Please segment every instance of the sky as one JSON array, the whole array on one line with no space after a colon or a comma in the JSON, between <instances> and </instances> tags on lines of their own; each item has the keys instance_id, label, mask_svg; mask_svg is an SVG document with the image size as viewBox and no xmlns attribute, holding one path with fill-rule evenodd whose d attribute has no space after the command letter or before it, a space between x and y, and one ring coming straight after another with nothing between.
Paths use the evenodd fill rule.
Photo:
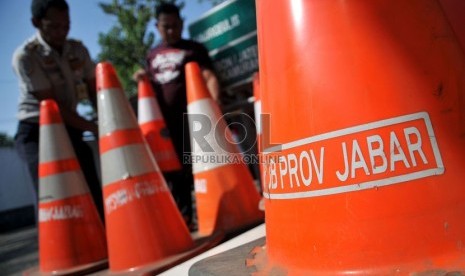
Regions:
<instances>
[{"instance_id":1,"label":"sky","mask_svg":"<svg viewBox=\"0 0 465 276\"><path fill-rule=\"evenodd\" d=\"M17 78L13 71L11 64L12 55L15 49L36 32L30 21L30 4L31 0L0 0L0 114L0 133L6 133L10 136L14 136L16 131L17 123L16 115L19 92ZM116 19L103 13L98 5L99 2L111 2L111 0L67 0L70 7L71 29L68 36L82 41L86 45L92 57L95 61L100 50L98 42L98 33L105 33L116 23ZM189 0L184 0L185 6L181 12L182 17L185 19L183 37L188 38L187 27L191 22L197 19L211 8L211 4L207 1ZM153 24L149 27L155 32L155 28Z\"/></svg>"}]
</instances>

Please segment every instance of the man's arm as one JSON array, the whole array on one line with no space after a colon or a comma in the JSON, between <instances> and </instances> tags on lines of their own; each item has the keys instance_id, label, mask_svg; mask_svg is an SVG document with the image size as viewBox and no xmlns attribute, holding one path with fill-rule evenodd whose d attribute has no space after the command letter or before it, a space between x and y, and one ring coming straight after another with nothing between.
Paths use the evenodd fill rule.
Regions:
<instances>
[{"instance_id":1,"label":"man's arm","mask_svg":"<svg viewBox=\"0 0 465 276\"><path fill-rule=\"evenodd\" d=\"M140 68L133 73L132 77L133 81L137 82L143 78L147 76L148 76L145 69Z\"/></svg>"},{"instance_id":2,"label":"man's arm","mask_svg":"<svg viewBox=\"0 0 465 276\"><path fill-rule=\"evenodd\" d=\"M60 112L62 116L65 123L66 124L78 129L85 131L90 131L96 134L98 133L98 128L96 124L81 117L77 113L67 109L63 106L59 106ZM46 89L42 90L29 92L40 101L48 99L54 99L54 94L52 89Z\"/></svg>"},{"instance_id":3,"label":"man's arm","mask_svg":"<svg viewBox=\"0 0 465 276\"><path fill-rule=\"evenodd\" d=\"M86 84L87 84L89 100L90 100L93 107L96 112L97 112L97 97L96 84L96 80L95 78L91 78L91 79L86 80Z\"/></svg>"},{"instance_id":4,"label":"man's arm","mask_svg":"<svg viewBox=\"0 0 465 276\"><path fill-rule=\"evenodd\" d=\"M218 103L220 99L220 85L217 77L213 69L212 61L210 57L206 48L201 44L194 42L192 48L195 49L196 57L194 61L196 61L201 69L204 80L212 98Z\"/></svg>"},{"instance_id":5,"label":"man's arm","mask_svg":"<svg viewBox=\"0 0 465 276\"><path fill-rule=\"evenodd\" d=\"M74 43L76 48L79 49L80 53L79 55L83 60L83 65L82 69L83 71L84 81L87 87L87 93L88 99L91 103L94 110L98 117L97 96L97 91L96 82L95 69L96 65L91 58L88 50L85 46L81 41L72 40L72 43Z\"/></svg>"},{"instance_id":6,"label":"man's arm","mask_svg":"<svg viewBox=\"0 0 465 276\"><path fill-rule=\"evenodd\" d=\"M203 69L202 72L203 77L205 81L207 87L209 91L212 98L217 102L219 101L219 93L220 88L218 80L216 76L212 70L208 69Z\"/></svg>"}]
</instances>

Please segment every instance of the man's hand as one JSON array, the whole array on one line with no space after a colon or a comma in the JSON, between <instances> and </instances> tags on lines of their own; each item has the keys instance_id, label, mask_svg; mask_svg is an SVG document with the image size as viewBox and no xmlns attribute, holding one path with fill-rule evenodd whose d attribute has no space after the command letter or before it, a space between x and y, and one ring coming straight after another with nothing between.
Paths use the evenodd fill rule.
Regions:
<instances>
[{"instance_id":1,"label":"man's hand","mask_svg":"<svg viewBox=\"0 0 465 276\"><path fill-rule=\"evenodd\" d=\"M207 69L203 69L205 70L202 70L202 75L212 98L214 101L219 102L220 94L219 96L220 91L220 87L219 82L215 74L212 70Z\"/></svg>"},{"instance_id":2,"label":"man's hand","mask_svg":"<svg viewBox=\"0 0 465 276\"><path fill-rule=\"evenodd\" d=\"M138 81L147 76L147 74L145 70L141 68L142 69L139 69L134 73L132 77L134 81L138 82Z\"/></svg>"}]
</instances>

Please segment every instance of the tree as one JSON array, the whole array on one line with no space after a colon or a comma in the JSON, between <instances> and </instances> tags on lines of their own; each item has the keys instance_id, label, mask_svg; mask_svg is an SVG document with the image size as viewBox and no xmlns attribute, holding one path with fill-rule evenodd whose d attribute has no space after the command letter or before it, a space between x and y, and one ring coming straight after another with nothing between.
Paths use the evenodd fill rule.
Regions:
<instances>
[{"instance_id":1,"label":"tree","mask_svg":"<svg viewBox=\"0 0 465 276\"><path fill-rule=\"evenodd\" d=\"M9 134L1 132L0 133L0 147L13 147L14 143L14 141L13 137L7 135Z\"/></svg>"},{"instance_id":2,"label":"tree","mask_svg":"<svg viewBox=\"0 0 465 276\"><path fill-rule=\"evenodd\" d=\"M155 40L155 36L154 32L148 30L148 25L154 17L154 11L155 7L158 3L165 2L175 3L182 8L184 3L176 3L176 0L169 1L155 0L112 0L112 3L104 3L100 2L99 5L105 14L115 16L117 20L116 25L112 27L108 33L99 33L99 42L101 49L98 59L102 61L109 61L114 65L123 87L128 97L136 94L136 85L132 78L133 73L139 68L143 68L145 57L148 51L153 45Z\"/></svg>"}]
</instances>

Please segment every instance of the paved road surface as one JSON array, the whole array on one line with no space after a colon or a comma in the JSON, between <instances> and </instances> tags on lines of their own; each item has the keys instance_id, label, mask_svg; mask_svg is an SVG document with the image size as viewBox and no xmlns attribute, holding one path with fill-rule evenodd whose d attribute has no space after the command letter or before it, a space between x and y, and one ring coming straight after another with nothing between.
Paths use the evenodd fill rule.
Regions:
<instances>
[{"instance_id":1,"label":"paved road surface","mask_svg":"<svg viewBox=\"0 0 465 276\"><path fill-rule=\"evenodd\" d=\"M38 266L38 242L37 229L34 227L29 227L6 233L0 234L0 275L22 275L23 271L30 267Z\"/></svg>"}]
</instances>

